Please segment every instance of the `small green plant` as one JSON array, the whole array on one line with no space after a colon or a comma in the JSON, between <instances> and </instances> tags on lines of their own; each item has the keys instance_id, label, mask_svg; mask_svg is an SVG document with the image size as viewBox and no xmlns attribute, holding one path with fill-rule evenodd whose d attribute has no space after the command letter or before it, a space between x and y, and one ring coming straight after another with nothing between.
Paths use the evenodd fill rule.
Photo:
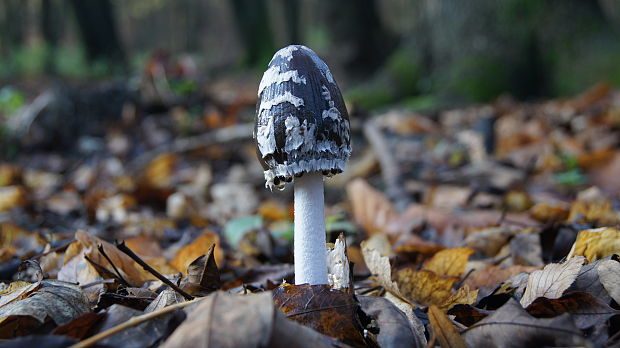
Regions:
<instances>
[{"instance_id":1,"label":"small green plant","mask_svg":"<svg viewBox=\"0 0 620 348\"><path fill-rule=\"evenodd\" d=\"M25 104L25 98L23 94L18 90L11 86L7 86L0 89L0 114L9 115L14 113Z\"/></svg>"}]
</instances>

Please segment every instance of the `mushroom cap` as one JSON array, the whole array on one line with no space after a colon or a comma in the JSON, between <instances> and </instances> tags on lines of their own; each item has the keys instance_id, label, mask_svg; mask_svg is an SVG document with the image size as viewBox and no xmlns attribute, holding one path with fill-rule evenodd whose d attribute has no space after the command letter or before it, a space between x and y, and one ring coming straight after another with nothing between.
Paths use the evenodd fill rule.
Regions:
<instances>
[{"instance_id":1,"label":"mushroom cap","mask_svg":"<svg viewBox=\"0 0 620 348\"><path fill-rule=\"evenodd\" d=\"M320 171L329 176L343 171L351 152L348 114L339 88L326 64L310 49L302 45L290 45L276 52L263 76L259 86L254 135L257 145L257 155L263 167L267 187L283 188L285 182L291 181L307 172Z\"/></svg>"}]
</instances>

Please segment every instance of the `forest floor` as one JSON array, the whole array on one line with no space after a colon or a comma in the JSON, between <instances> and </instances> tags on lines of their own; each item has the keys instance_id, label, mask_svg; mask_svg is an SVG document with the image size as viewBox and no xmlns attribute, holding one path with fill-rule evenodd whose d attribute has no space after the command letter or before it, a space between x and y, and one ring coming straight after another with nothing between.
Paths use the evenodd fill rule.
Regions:
<instances>
[{"instance_id":1,"label":"forest floor","mask_svg":"<svg viewBox=\"0 0 620 348\"><path fill-rule=\"evenodd\" d=\"M602 84L570 99L524 103L503 97L490 104L420 113L394 107L370 116L361 114L350 104L353 155L345 172L326 180L326 224L330 253L330 279L346 279L328 286L295 286L292 262L292 188L272 192L266 189L252 136L256 86L246 81L221 83L204 90L181 84L166 93L154 83L141 86L139 99L117 85L85 91L70 87L29 99L18 117L0 119L14 139L4 139L0 169L0 345L52 347L77 346L285 346L471 346L615 346L620 340L620 92ZM89 116L66 114L65 102L78 107ZM193 91L180 99L174 96L186 89Z\"/></svg>"}]
</instances>

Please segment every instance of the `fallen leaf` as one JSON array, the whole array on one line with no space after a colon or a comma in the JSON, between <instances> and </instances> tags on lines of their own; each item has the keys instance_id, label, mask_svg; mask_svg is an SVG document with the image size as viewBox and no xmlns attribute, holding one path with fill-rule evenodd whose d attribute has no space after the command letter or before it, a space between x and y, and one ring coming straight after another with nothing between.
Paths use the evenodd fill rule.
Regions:
<instances>
[{"instance_id":1,"label":"fallen leaf","mask_svg":"<svg viewBox=\"0 0 620 348\"><path fill-rule=\"evenodd\" d=\"M567 221L577 223L591 223L600 226L608 226L620 223L620 215L612 209L611 202L607 201L593 201L577 200L572 205Z\"/></svg>"},{"instance_id":2,"label":"fallen leaf","mask_svg":"<svg viewBox=\"0 0 620 348\"><path fill-rule=\"evenodd\" d=\"M563 263L559 264L552 263L547 265L541 270L533 272L529 277L525 292L520 302L525 308L538 297L545 297L551 299L555 299L561 297L564 292L575 280L584 262L584 258L580 256L576 256L567 260Z\"/></svg>"},{"instance_id":3,"label":"fallen leaf","mask_svg":"<svg viewBox=\"0 0 620 348\"><path fill-rule=\"evenodd\" d=\"M620 311L614 310L606 304L586 292L568 292L560 298L554 299L549 299L544 297L540 297L533 301L526 309L529 314L538 318L549 318L558 316L565 313L570 313L577 327L583 330L587 329L591 327L603 324L612 316L620 313Z\"/></svg>"},{"instance_id":4,"label":"fallen leaf","mask_svg":"<svg viewBox=\"0 0 620 348\"><path fill-rule=\"evenodd\" d=\"M446 311L456 304L472 304L476 302L477 298L478 290L472 290L466 285L453 292L453 286L460 279L457 277L440 276L431 271L425 270L415 271L412 269L405 269L397 272L397 281L401 294L406 298L411 300L416 303L426 306L435 305L441 309Z\"/></svg>"},{"instance_id":5,"label":"fallen leaf","mask_svg":"<svg viewBox=\"0 0 620 348\"><path fill-rule=\"evenodd\" d=\"M361 244L364 260L368 268L379 284L385 289L394 293L395 294L400 296L400 292L397 283L392 280L392 271L388 256L381 256L380 252L374 249L371 249L369 244L364 240Z\"/></svg>"},{"instance_id":6,"label":"fallen leaf","mask_svg":"<svg viewBox=\"0 0 620 348\"><path fill-rule=\"evenodd\" d=\"M457 248L445 249L438 252L424 265L423 269L431 271L440 276L449 276L460 277L465 270L469 256L475 251L470 248L462 248Z\"/></svg>"},{"instance_id":7,"label":"fallen leaf","mask_svg":"<svg viewBox=\"0 0 620 348\"><path fill-rule=\"evenodd\" d=\"M467 346L454 325L442 310L432 304L428 311L429 320L435 336L443 348L466 348Z\"/></svg>"},{"instance_id":8,"label":"fallen leaf","mask_svg":"<svg viewBox=\"0 0 620 348\"><path fill-rule=\"evenodd\" d=\"M544 265L542 257L542 249L539 233L526 233L522 232L515 235L510 241L510 252L513 264L518 265L539 267Z\"/></svg>"},{"instance_id":9,"label":"fallen leaf","mask_svg":"<svg viewBox=\"0 0 620 348\"><path fill-rule=\"evenodd\" d=\"M103 240L91 235L84 231L79 230L75 234L75 239L80 243L83 248L83 253L96 263L110 269L111 265L103 255L98 251L98 246L101 245L113 264L124 274L124 278L130 282L141 283L145 281L157 279L152 275L136 263L128 256L120 251L116 246Z\"/></svg>"},{"instance_id":10,"label":"fallen leaf","mask_svg":"<svg viewBox=\"0 0 620 348\"><path fill-rule=\"evenodd\" d=\"M397 217L397 213L395 208L386 196L381 192L373 188L364 179L358 178L350 182L347 186L347 194L352 207L353 217L354 221L366 231L370 235L377 233L385 233L387 225Z\"/></svg>"},{"instance_id":11,"label":"fallen leaf","mask_svg":"<svg viewBox=\"0 0 620 348\"><path fill-rule=\"evenodd\" d=\"M598 270L599 265L603 262L611 259L606 257L606 259L600 260L584 265L580 270L578 275L572 285L566 291L578 291L587 292L591 295L597 298L604 303L608 303L612 299L601 282Z\"/></svg>"},{"instance_id":12,"label":"fallen leaf","mask_svg":"<svg viewBox=\"0 0 620 348\"><path fill-rule=\"evenodd\" d=\"M515 266L506 267L498 266L492 266L488 268L480 270L477 270L472 273L465 279L464 284L468 285L472 288L476 289L481 288L485 288L490 292L503 282L518 274L523 272L530 273L541 268L539 267L533 267L517 265Z\"/></svg>"},{"instance_id":13,"label":"fallen leaf","mask_svg":"<svg viewBox=\"0 0 620 348\"><path fill-rule=\"evenodd\" d=\"M613 260L606 260L601 262L598 266L597 271L600 282L603 286L611 298L613 298L616 303L620 303L620 262Z\"/></svg>"},{"instance_id":14,"label":"fallen leaf","mask_svg":"<svg viewBox=\"0 0 620 348\"><path fill-rule=\"evenodd\" d=\"M406 346L413 347L425 347L426 341L424 334L423 324L414 316L420 331L410 322L410 318L389 300L383 297L365 296L357 296L363 311L369 316L376 320L380 330L377 336L377 342L382 347L402 347Z\"/></svg>"},{"instance_id":15,"label":"fallen leaf","mask_svg":"<svg viewBox=\"0 0 620 348\"><path fill-rule=\"evenodd\" d=\"M23 299L30 295L32 292L37 290L40 286L40 282L31 283L23 281L16 281L10 283L7 288L0 291L0 307L17 300Z\"/></svg>"},{"instance_id":16,"label":"fallen leaf","mask_svg":"<svg viewBox=\"0 0 620 348\"><path fill-rule=\"evenodd\" d=\"M539 221L545 223L559 222L564 221L568 218L569 214L569 207L564 204L558 203L550 203L542 202L534 205L529 211L530 216Z\"/></svg>"},{"instance_id":17,"label":"fallen leaf","mask_svg":"<svg viewBox=\"0 0 620 348\"><path fill-rule=\"evenodd\" d=\"M585 257L589 263L606 257L616 253L620 253L620 230L610 227L603 227L599 228L583 230L578 233L577 238L568 256L581 255Z\"/></svg>"},{"instance_id":18,"label":"fallen leaf","mask_svg":"<svg viewBox=\"0 0 620 348\"><path fill-rule=\"evenodd\" d=\"M65 324L58 327L51 332L55 335L63 335L74 338L79 339L83 339L92 335L94 331L96 326L106 317L106 313L96 313L88 312L76 318Z\"/></svg>"},{"instance_id":19,"label":"fallen leaf","mask_svg":"<svg viewBox=\"0 0 620 348\"><path fill-rule=\"evenodd\" d=\"M170 289L164 289L144 310L145 313L147 313L155 311L174 304L180 303L185 301L183 297L179 293L174 290Z\"/></svg>"},{"instance_id":20,"label":"fallen leaf","mask_svg":"<svg viewBox=\"0 0 620 348\"><path fill-rule=\"evenodd\" d=\"M30 296L18 301L10 302L0 308L0 338L11 338L29 334L38 327L46 323L47 320L51 320L56 325L62 325L76 318L85 313L90 312L90 307L86 298L79 287L71 284L55 281L44 281L38 290L30 294Z\"/></svg>"},{"instance_id":21,"label":"fallen leaf","mask_svg":"<svg viewBox=\"0 0 620 348\"><path fill-rule=\"evenodd\" d=\"M448 311L447 314L454 316L454 320L468 327L473 325L488 316L490 312L469 305L463 304L457 304Z\"/></svg>"},{"instance_id":22,"label":"fallen leaf","mask_svg":"<svg viewBox=\"0 0 620 348\"><path fill-rule=\"evenodd\" d=\"M282 348L289 347L314 348L333 347L337 341L285 318L283 314L274 306L270 292L264 292L256 294L236 296L221 292L216 292L207 297L190 310L186 319L160 347L165 348L190 347L269 347Z\"/></svg>"},{"instance_id":23,"label":"fallen leaf","mask_svg":"<svg viewBox=\"0 0 620 348\"><path fill-rule=\"evenodd\" d=\"M202 255L206 255L211 247L215 244L216 246L214 252L215 261L218 265L222 265L224 257L220 244L219 236L216 233L206 230L191 243L181 248L171 262L171 265L180 272L185 272L190 264L195 260Z\"/></svg>"},{"instance_id":24,"label":"fallen leaf","mask_svg":"<svg viewBox=\"0 0 620 348\"><path fill-rule=\"evenodd\" d=\"M487 317L464 331L462 335L469 347L485 347L489 346L500 347L525 347L545 345L550 346L588 346L588 342L582 337L582 333L574 324L570 315L564 314L554 318L544 319L534 318L527 313L516 300L511 298L503 306Z\"/></svg>"},{"instance_id":25,"label":"fallen leaf","mask_svg":"<svg viewBox=\"0 0 620 348\"><path fill-rule=\"evenodd\" d=\"M26 196L26 192L22 186L15 185L13 186L8 186L0 187L0 212L8 211L14 208L20 207L24 207L27 203Z\"/></svg>"},{"instance_id":26,"label":"fallen leaf","mask_svg":"<svg viewBox=\"0 0 620 348\"><path fill-rule=\"evenodd\" d=\"M287 318L301 324L312 328L320 333L336 338L347 344L359 347L366 346L367 343L363 335L363 327L358 316L359 305L352 294L332 289L325 285L300 285L284 284L274 290L273 298L275 306L283 312Z\"/></svg>"},{"instance_id":27,"label":"fallen leaf","mask_svg":"<svg viewBox=\"0 0 620 348\"><path fill-rule=\"evenodd\" d=\"M206 255L202 255L195 260L188 266L185 278L181 282L181 288L185 291L194 296L205 296L221 287L220 273L214 258L214 251L215 245L212 245Z\"/></svg>"},{"instance_id":28,"label":"fallen leaf","mask_svg":"<svg viewBox=\"0 0 620 348\"><path fill-rule=\"evenodd\" d=\"M184 317L183 311L179 309L175 311L153 319L141 323L121 331L98 342L98 345L112 347L150 347L165 339ZM116 304L108 308L105 311L106 316L103 321L98 327L96 332L99 333L126 322L139 315L143 314L142 311Z\"/></svg>"},{"instance_id":29,"label":"fallen leaf","mask_svg":"<svg viewBox=\"0 0 620 348\"><path fill-rule=\"evenodd\" d=\"M493 257L500 251L502 247L508 243L511 237L515 235L515 231L504 226L492 226L490 227L485 227L477 229L468 234L464 241L465 245L489 257Z\"/></svg>"}]
</instances>

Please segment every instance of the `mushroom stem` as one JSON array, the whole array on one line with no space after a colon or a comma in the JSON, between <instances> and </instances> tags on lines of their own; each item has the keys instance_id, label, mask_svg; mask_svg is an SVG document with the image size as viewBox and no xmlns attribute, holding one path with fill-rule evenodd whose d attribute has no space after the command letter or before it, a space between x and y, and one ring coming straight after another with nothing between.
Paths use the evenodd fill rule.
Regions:
<instances>
[{"instance_id":1,"label":"mushroom stem","mask_svg":"<svg viewBox=\"0 0 620 348\"><path fill-rule=\"evenodd\" d=\"M295 284L328 284L326 256L326 238L324 216L324 199L323 176L321 172L311 172L295 179L294 186L294 250Z\"/></svg>"}]
</instances>

